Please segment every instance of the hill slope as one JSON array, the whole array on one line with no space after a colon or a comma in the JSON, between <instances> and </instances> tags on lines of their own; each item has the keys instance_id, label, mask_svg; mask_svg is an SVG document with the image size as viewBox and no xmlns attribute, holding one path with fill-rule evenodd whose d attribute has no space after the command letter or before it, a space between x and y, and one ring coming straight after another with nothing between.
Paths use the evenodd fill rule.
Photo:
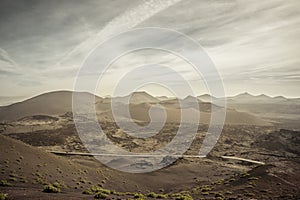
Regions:
<instances>
[{"instance_id":1,"label":"hill slope","mask_svg":"<svg viewBox=\"0 0 300 200\"><path fill-rule=\"evenodd\" d=\"M7 121L20 119L24 117L36 115L61 115L66 113L72 111L72 96L73 92L69 91L56 91L42 94L21 102L13 104L8 106L0 107L0 121ZM88 93L80 93L83 97L86 95L93 95ZM100 97L96 97L96 101L102 100Z\"/></svg>"},{"instance_id":2,"label":"hill slope","mask_svg":"<svg viewBox=\"0 0 300 200\"><path fill-rule=\"evenodd\" d=\"M0 107L0 121L15 121L25 117L40 116L50 116L61 115L72 111L72 92L68 91L59 91L42 94L22 102L13 104L9 106ZM150 107L156 104L159 104L165 108L168 116L167 121L173 123L180 122L181 112L180 104L178 99L174 99L161 101L145 92L136 92L130 96L120 97L116 97L118 109L122 115L125 111L124 103L128 103L127 99L130 100L130 114L133 119L139 121L149 121L149 114L148 114ZM221 110L222 108L207 102L203 102L196 98L190 96L182 100L182 101L186 102L185 107L181 108L189 113L191 113L199 114L201 118L200 122L206 124L210 122L210 118L211 106L214 106L217 110ZM228 109L227 111L226 124L270 125L268 122L245 112L239 112L233 109ZM108 119L113 120L111 109L111 99L105 97L105 99L95 96L96 108L98 116L101 121ZM161 114L158 109L154 109L152 113L159 121ZM200 112L189 105L192 102L198 102ZM93 94L88 93L77 93L83 98ZM184 121L185 122L193 121L191 117L193 117L191 114L189 118Z\"/></svg>"}]
</instances>

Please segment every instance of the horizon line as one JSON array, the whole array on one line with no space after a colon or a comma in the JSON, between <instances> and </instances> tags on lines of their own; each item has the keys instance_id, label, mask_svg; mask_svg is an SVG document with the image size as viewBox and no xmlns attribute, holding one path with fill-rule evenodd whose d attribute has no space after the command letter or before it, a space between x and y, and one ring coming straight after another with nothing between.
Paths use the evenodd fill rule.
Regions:
<instances>
[{"instance_id":1,"label":"horizon line","mask_svg":"<svg viewBox=\"0 0 300 200\"><path fill-rule=\"evenodd\" d=\"M32 95L24 96L26 95L14 96L0 96L0 98L18 98L16 97L24 98L24 100L26 100L45 94L49 93L62 92L75 92L88 93L96 96L102 98L110 98L125 97L134 93L143 93L143 92L153 97L160 97L175 98L179 98L175 96L163 95L155 95L151 94L151 92L143 90L136 91L123 96L99 95L101 94L94 93L87 91L77 91L65 89L60 89L58 90L50 90ZM299 99L300 97L298 96L290 97L283 95L276 95L276 96L265 94L267 93L254 94L248 91L244 91L244 92L237 93L233 95L227 95L223 97L215 97L208 93L204 93L198 94L195 96L194 96L190 94L184 97L179 97L183 99L189 97L189 96L196 97L200 97L205 95L209 95L210 97L219 99L222 98L231 98L243 95L247 95L255 97L264 96L271 98L276 98L281 97L287 99Z\"/></svg>"}]
</instances>

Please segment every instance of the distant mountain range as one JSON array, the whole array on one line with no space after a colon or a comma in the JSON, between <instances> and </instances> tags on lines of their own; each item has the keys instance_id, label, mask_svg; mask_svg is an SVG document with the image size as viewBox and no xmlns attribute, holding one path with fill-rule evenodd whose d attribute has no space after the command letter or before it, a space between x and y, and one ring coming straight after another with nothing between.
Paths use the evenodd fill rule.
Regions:
<instances>
[{"instance_id":1,"label":"distant mountain range","mask_svg":"<svg viewBox=\"0 0 300 200\"><path fill-rule=\"evenodd\" d=\"M257 95L253 95L246 92L244 93L242 93L235 96L226 97L226 99L228 102L229 103L233 102L242 103L264 103L262 102L269 103L274 103L274 102L278 103L283 102L281 103L286 103L287 101L291 103L300 103L300 98L288 98L281 96L271 97L267 95L263 94ZM211 102L211 99L215 100L219 99L208 94L205 94L198 96L198 100L199 99L206 102Z\"/></svg>"},{"instance_id":2,"label":"distant mountain range","mask_svg":"<svg viewBox=\"0 0 300 200\"><path fill-rule=\"evenodd\" d=\"M180 122L181 117L181 112L185 111L189 113L199 113L201 123L210 123L211 106L215 107L217 111L221 111L222 107L206 102L209 96L207 95L196 97L189 96L183 99L170 98L166 97L154 97L145 92L136 92L131 95L123 97L113 97L114 101L118 102L117 107L121 114L124 113L126 108L123 104L129 104L131 118L136 121L149 121L149 109L153 107L153 105L158 104L164 107L167 114L167 122ZM39 95L21 102L12 104L12 105L0 107L0 121L12 121L21 119L25 117L37 115L45 115L49 116L62 115L69 112L72 112L72 91L56 91ZM226 124L245 124L268 125L270 124L268 120L262 119L258 116L255 116L247 112L242 112L238 111L234 108L228 108L226 111ZM97 115L100 120L113 120L114 118L112 114L111 103L112 98L110 97L103 98L95 95L95 106ZM191 107L191 102L197 102L199 106L200 112ZM152 109L151 111L154 116L161 115L158 109ZM94 95L89 93L77 93L83 97ZM180 101L185 102L185 107L180 108ZM238 95L237 99L245 98L246 95ZM185 119L187 123L193 119ZM207 99L200 99L205 97Z\"/></svg>"},{"instance_id":3,"label":"distant mountain range","mask_svg":"<svg viewBox=\"0 0 300 200\"><path fill-rule=\"evenodd\" d=\"M286 98L282 96L271 97L264 94L258 95L252 95L248 93L243 93L238 95L226 98L227 106L229 108L231 108L241 112L246 112L264 119L268 119L274 122L284 124L288 127L299 127L300 113L300 98ZM218 99L209 95L205 94L198 97L201 100L207 102L212 102L212 98L216 102L221 99Z\"/></svg>"}]
</instances>

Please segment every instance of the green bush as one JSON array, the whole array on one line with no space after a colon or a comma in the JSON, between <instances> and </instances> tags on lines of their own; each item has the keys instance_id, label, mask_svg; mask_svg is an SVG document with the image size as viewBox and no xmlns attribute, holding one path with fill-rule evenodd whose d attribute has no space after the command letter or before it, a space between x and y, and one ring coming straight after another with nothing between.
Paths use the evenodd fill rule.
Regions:
<instances>
[{"instance_id":1,"label":"green bush","mask_svg":"<svg viewBox=\"0 0 300 200\"><path fill-rule=\"evenodd\" d=\"M54 181L53 186L57 188L61 188L65 189L68 188L62 180L57 180L57 182L55 182Z\"/></svg>"},{"instance_id":2,"label":"green bush","mask_svg":"<svg viewBox=\"0 0 300 200\"><path fill-rule=\"evenodd\" d=\"M101 192L97 192L94 197L94 198L99 199L106 199L109 195Z\"/></svg>"},{"instance_id":3,"label":"green bush","mask_svg":"<svg viewBox=\"0 0 300 200\"><path fill-rule=\"evenodd\" d=\"M59 193L60 192L60 188L58 188L50 184L49 185L45 185L43 189L43 192L50 193Z\"/></svg>"},{"instance_id":4,"label":"green bush","mask_svg":"<svg viewBox=\"0 0 300 200\"><path fill-rule=\"evenodd\" d=\"M89 189L88 188L86 189L82 192L83 194L92 195L94 193Z\"/></svg>"},{"instance_id":5,"label":"green bush","mask_svg":"<svg viewBox=\"0 0 300 200\"><path fill-rule=\"evenodd\" d=\"M102 187L92 185L90 188L91 191L95 193L100 192L105 194L109 194L107 195L111 194L111 191L110 190L101 188Z\"/></svg>"},{"instance_id":6,"label":"green bush","mask_svg":"<svg viewBox=\"0 0 300 200\"><path fill-rule=\"evenodd\" d=\"M157 194L157 198L160 199L166 199L167 197L167 195L165 194Z\"/></svg>"},{"instance_id":7,"label":"green bush","mask_svg":"<svg viewBox=\"0 0 300 200\"><path fill-rule=\"evenodd\" d=\"M111 194L111 191L107 189L100 188L99 187L98 192L104 193L102 194L107 194L107 195Z\"/></svg>"},{"instance_id":8,"label":"green bush","mask_svg":"<svg viewBox=\"0 0 300 200\"><path fill-rule=\"evenodd\" d=\"M218 199L225 199L224 195L221 193L219 192L215 194L215 197Z\"/></svg>"},{"instance_id":9,"label":"green bush","mask_svg":"<svg viewBox=\"0 0 300 200\"><path fill-rule=\"evenodd\" d=\"M241 172L240 177L243 178L250 176L250 174L246 172L242 173Z\"/></svg>"},{"instance_id":10,"label":"green bush","mask_svg":"<svg viewBox=\"0 0 300 200\"><path fill-rule=\"evenodd\" d=\"M10 177L9 180L14 182L17 181L17 178L13 177Z\"/></svg>"},{"instance_id":11,"label":"green bush","mask_svg":"<svg viewBox=\"0 0 300 200\"><path fill-rule=\"evenodd\" d=\"M207 185L203 185L202 187L201 185L201 192L208 192L212 190L212 187Z\"/></svg>"},{"instance_id":12,"label":"green bush","mask_svg":"<svg viewBox=\"0 0 300 200\"><path fill-rule=\"evenodd\" d=\"M0 200L6 200L7 198L7 194L1 193L0 194Z\"/></svg>"},{"instance_id":13,"label":"green bush","mask_svg":"<svg viewBox=\"0 0 300 200\"><path fill-rule=\"evenodd\" d=\"M193 198L191 196L187 195L180 195L176 197L176 200L193 200Z\"/></svg>"},{"instance_id":14,"label":"green bush","mask_svg":"<svg viewBox=\"0 0 300 200\"><path fill-rule=\"evenodd\" d=\"M11 186L13 185L6 180L1 180L0 182L0 186Z\"/></svg>"},{"instance_id":15,"label":"green bush","mask_svg":"<svg viewBox=\"0 0 300 200\"><path fill-rule=\"evenodd\" d=\"M139 193L136 193L133 195L135 199L145 199L145 196L144 195Z\"/></svg>"},{"instance_id":16,"label":"green bush","mask_svg":"<svg viewBox=\"0 0 300 200\"><path fill-rule=\"evenodd\" d=\"M175 200L193 200L193 199L189 194L175 193L173 194L169 194L169 197L175 198Z\"/></svg>"},{"instance_id":17,"label":"green bush","mask_svg":"<svg viewBox=\"0 0 300 200\"><path fill-rule=\"evenodd\" d=\"M157 194L153 193L155 192L152 192L148 193L147 197L153 198L157 198Z\"/></svg>"},{"instance_id":18,"label":"green bush","mask_svg":"<svg viewBox=\"0 0 300 200\"><path fill-rule=\"evenodd\" d=\"M233 193L230 191L226 191L225 194L230 195Z\"/></svg>"}]
</instances>

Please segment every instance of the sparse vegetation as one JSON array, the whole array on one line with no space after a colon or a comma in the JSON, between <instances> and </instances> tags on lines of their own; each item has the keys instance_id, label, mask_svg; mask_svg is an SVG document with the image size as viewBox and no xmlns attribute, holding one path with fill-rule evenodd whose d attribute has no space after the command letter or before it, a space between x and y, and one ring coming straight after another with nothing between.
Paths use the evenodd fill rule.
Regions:
<instances>
[{"instance_id":1,"label":"sparse vegetation","mask_svg":"<svg viewBox=\"0 0 300 200\"><path fill-rule=\"evenodd\" d=\"M250 181L247 183L250 185L254 185L254 182Z\"/></svg>"},{"instance_id":2,"label":"sparse vegetation","mask_svg":"<svg viewBox=\"0 0 300 200\"><path fill-rule=\"evenodd\" d=\"M98 199L104 199L110 195L111 194L119 195L118 194L118 193L114 191L111 191L107 189L104 189L98 186L93 185L89 188L87 188L81 193L85 194L90 195L96 194L95 195L94 197Z\"/></svg>"},{"instance_id":3,"label":"sparse vegetation","mask_svg":"<svg viewBox=\"0 0 300 200\"><path fill-rule=\"evenodd\" d=\"M14 182L17 181L17 178L13 177L10 177L9 180Z\"/></svg>"},{"instance_id":4,"label":"sparse vegetation","mask_svg":"<svg viewBox=\"0 0 300 200\"><path fill-rule=\"evenodd\" d=\"M57 182L54 182L53 185L54 186L58 188L64 188L64 189L68 188L62 180L57 180Z\"/></svg>"},{"instance_id":5,"label":"sparse vegetation","mask_svg":"<svg viewBox=\"0 0 300 200\"><path fill-rule=\"evenodd\" d=\"M253 193L245 193L245 196L250 197L252 197L256 195Z\"/></svg>"},{"instance_id":6,"label":"sparse vegetation","mask_svg":"<svg viewBox=\"0 0 300 200\"><path fill-rule=\"evenodd\" d=\"M22 177L19 181L22 183L27 183L28 181L27 182L26 178Z\"/></svg>"},{"instance_id":7,"label":"sparse vegetation","mask_svg":"<svg viewBox=\"0 0 300 200\"><path fill-rule=\"evenodd\" d=\"M0 200L7 200L7 194L1 193L0 194Z\"/></svg>"},{"instance_id":8,"label":"sparse vegetation","mask_svg":"<svg viewBox=\"0 0 300 200\"><path fill-rule=\"evenodd\" d=\"M82 192L83 194L92 195L94 193L89 189L88 188L86 189Z\"/></svg>"},{"instance_id":9,"label":"sparse vegetation","mask_svg":"<svg viewBox=\"0 0 300 200\"><path fill-rule=\"evenodd\" d=\"M226 191L225 194L230 195L233 193L230 191Z\"/></svg>"},{"instance_id":10,"label":"sparse vegetation","mask_svg":"<svg viewBox=\"0 0 300 200\"><path fill-rule=\"evenodd\" d=\"M136 193L132 196L134 196L134 198L139 199L144 199L146 197L142 194Z\"/></svg>"},{"instance_id":11,"label":"sparse vegetation","mask_svg":"<svg viewBox=\"0 0 300 200\"><path fill-rule=\"evenodd\" d=\"M102 192L97 192L94 197L94 198L99 199L106 199L109 195Z\"/></svg>"},{"instance_id":12,"label":"sparse vegetation","mask_svg":"<svg viewBox=\"0 0 300 200\"><path fill-rule=\"evenodd\" d=\"M208 199L227 199L234 198L239 199L256 198L260 199L264 195L270 199L275 196L286 195L295 195L294 188L287 189L286 183L281 179L283 174L276 174L276 157L269 160L275 163L273 168L267 161L265 166L260 166L242 161L218 159L218 156L225 154L221 145L214 149L212 156L205 159L182 158L168 169L162 169L153 176L145 174L141 175L141 178L134 175L124 173L120 173L105 167L98 163L93 163L95 158L78 156L52 156L48 158L46 153L39 150L60 149L67 152L70 150L68 145L73 143L72 134L75 129L70 126L67 131L63 127L57 131L57 135L69 138L67 142L53 148L50 143L46 148L41 147L37 152L33 159L26 151L22 152L17 143L15 151L7 154L10 159L2 158L0 164L2 171L1 177L6 180L0 184L2 186L9 186L14 185L26 188L40 188L38 195L43 194L41 191L55 193L61 191L68 193L67 195L86 194L85 198L94 198L103 199L107 198L122 199L171 199L175 200ZM249 151L248 142L254 142L252 147L255 148L255 141L251 141L250 134L258 135L258 128L251 127L253 131L247 126L242 126L238 128L232 127L225 127L224 134L220 140L226 139L233 140L229 145L225 145L228 155L239 156L266 162L269 151L263 150L266 155L252 154L256 149ZM157 141L161 141L164 145L169 138L169 128L162 131L163 137L157 135L149 141L143 140L146 149L151 151L152 146L159 148ZM119 134L114 126L110 124L104 124L107 128L108 138L112 132L115 140L118 140ZM25 134L19 135L12 135L16 138L21 137L26 141L37 140L28 134L25 139ZM202 133L206 132L206 127L200 127L196 139L203 139ZM139 144L139 139L136 143L139 149L136 149L135 145L129 146L133 153L145 147ZM196 142L186 154L191 155L195 152L194 146L197 146L197 151L201 143ZM122 135L120 140L121 146L130 140ZM61 178L71 190L64 190L63 182L59 181ZM174 180L174 187L165 185L165 183ZM44 132L51 138L52 129ZM122 188L122 192L109 190L107 188L113 189ZM229 134L242 138L241 139L229 138ZM156 182L143 185L145 180L150 182L151 179ZM270 172L279 176L270 178ZM34 151L36 147L30 147L30 154ZM19 152L23 153L26 159L21 158ZM12 191L20 192L13 188L5 188ZM174 130L176 133L177 129L176 124L173 124ZM240 152L238 151L240 147L246 147ZM26 179L30 182L27 185L20 182L27 183ZM176 185L176 180L182 180ZM35 187L30 183L35 181ZM9 192L9 197L15 196ZM288 181L294 182L287 176ZM85 150L78 147L78 151ZM280 152L278 156L285 156ZM65 196L62 193L58 198ZM241 135L236 133L241 130ZM202 170L197 170L200 165ZM65 123L61 119L59 123ZM45 134L41 133L43 139ZM280 187L275 184L282 184ZM293 156L292 153L286 155ZM229 167L219 167L224 165ZM39 157L40 160L34 159ZM79 189L76 191L72 188ZM128 192L124 192L125 188ZM87 167L83 166L86 163Z\"/></svg>"},{"instance_id":13,"label":"sparse vegetation","mask_svg":"<svg viewBox=\"0 0 300 200\"><path fill-rule=\"evenodd\" d=\"M212 190L212 187L208 185L205 185L200 187L201 192L208 192Z\"/></svg>"},{"instance_id":14,"label":"sparse vegetation","mask_svg":"<svg viewBox=\"0 0 300 200\"><path fill-rule=\"evenodd\" d=\"M43 192L50 193L59 193L60 192L60 188L53 186L55 185L47 184L49 185L45 185L43 189Z\"/></svg>"},{"instance_id":15,"label":"sparse vegetation","mask_svg":"<svg viewBox=\"0 0 300 200\"><path fill-rule=\"evenodd\" d=\"M178 193L176 194L175 195L175 200L193 200L193 198L188 194L184 194Z\"/></svg>"},{"instance_id":16,"label":"sparse vegetation","mask_svg":"<svg viewBox=\"0 0 300 200\"><path fill-rule=\"evenodd\" d=\"M58 167L56 169L61 175L63 173L61 169Z\"/></svg>"},{"instance_id":17,"label":"sparse vegetation","mask_svg":"<svg viewBox=\"0 0 300 200\"><path fill-rule=\"evenodd\" d=\"M250 174L246 172L242 173L241 172L240 177L243 178L250 176Z\"/></svg>"},{"instance_id":18,"label":"sparse vegetation","mask_svg":"<svg viewBox=\"0 0 300 200\"><path fill-rule=\"evenodd\" d=\"M157 198L157 194L153 192L151 192L147 194L147 197L153 198Z\"/></svg>"},{"instance_id":19,"label":"sparse vegetation","mask_svg":"<svg viewBox=\"0 0 300 200\"><path fill-rule=\"evenodd\" d=\"M227 181L230 182L236 181L235 180L235 178L231 178Z\"/></svg>"},{"instance_id":20,"label":"sparse vegetation","mask_svg":"<svg viewBox=\"0 0 300 200\"><path fill-rule=\"evenodd\" d=\"M157 194L157 197L155 198L160 199L165 199L169 196L168 195L164 194Z\"/></svg>"},{"instance_id":21,"label":"sparse vegetation","mask_svg":"<svg viewBox=\"0 0 300 200\"><path fill-rule=\"evenodd\" d=\"M225 196L220 192L219 192L215 194L215 197L218 199L225 199Z\"/></svg>"},{"instance_id":22,"label":"sparse vegetation","mask_svg":"<svg viewBox=\"0 0 300 200\"><path fill-rule=\"evenodd\" d=\"M212 183L212 185L219 185L223 183L224 181L224 179L219 179L221 180L218 180Z\"/></svg>"},{"instance_id":23,"label":"sparse vegetation","mask_svg":"<svg viewBox=\"0 0 300 200\"><path fill-rule=\"evenodd\" d=\"M6 180L1 180L0 182L0 186L8 187L13 185Z\"/></svg>"},{"instance_id":24,"label":"sparse vegetation","mask_svg":"<svg viewBox=\"0 0 300 200\"><path fill-rule=\"evenodd\" d=\"M15 172L11 172L9 175L9 177L17 178L18 176Z\"/></svg>"},{"instance_id":25,"label":"sparse vegetation","mask_svg":"<svg viewBox=\"0 0 300 200\"><path fill-rule=\"evenodd\" d=\"M83 184L87 183L87 180L81 177L80 178L79 182L83 183Z\"/></svg>"},{"instance_id":26,"label":"sparse vegetation","mask_svg":"<svg viewBox=\"0 0 300 200\"><path fill-rule=\"evenodd\" d=\"M251 177L247 179L250 181L255 180L257 180L260 178L256 177Z\"/></svg>"}]
</instances>

